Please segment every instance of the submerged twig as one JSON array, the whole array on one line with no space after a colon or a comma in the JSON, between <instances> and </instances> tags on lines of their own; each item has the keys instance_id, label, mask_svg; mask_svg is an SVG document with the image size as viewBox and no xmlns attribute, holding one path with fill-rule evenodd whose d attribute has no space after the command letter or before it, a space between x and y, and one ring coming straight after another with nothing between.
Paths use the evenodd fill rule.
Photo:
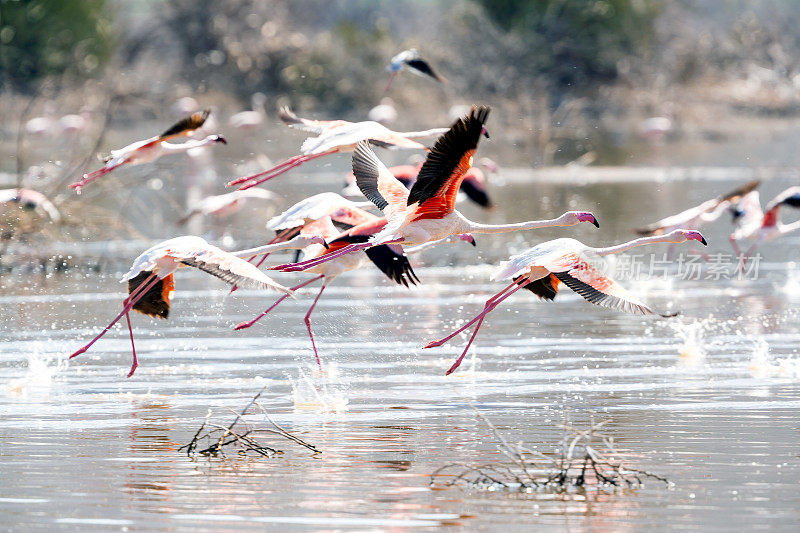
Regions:
<instances>
[{"instance_id":1,"label":"submerged twig","mask_svg":"<svg viewBox=\"0 0 800 533\"><path fill-rule=\"evenodd\" d=\"M270 433L279 435L311 450L316 453L322 453L319 449L297 437L276 424L269 416L264 408L257 401L266 389L265 386L252 398L242 410L238 411L228 410L234 414L234 420L227 425L221 425L210 422L212 411L208 412L206 418L189 443L178 448L179 452L185 450L188 456L226 456L225 451L226 447L230 447L241 455L247 455L250 451L265 457L271 457L283 451L262 444L255 440L252 434L261 433ZM243 418L249 409L255 404L267 420L275 429L267 428L258 428L244 422ZM201 441L206 443L204 448L199 449Z\"/></svg>"},{"instance_id":2,"label":"submerged twig","mask_svg":"<svg viewBox=\"0 0 800 533\"><path fill-rule=\"evenodd\" d=\"M592 420L587 429L577 429L570 424L563 425L564 435L551 456L518 444L513 447L493 424L478 410L471 406L494 434L498 442L498 450L510 459L509 463L490 462L475 466L458 463L451 463L439 468L431 474L431 485L449 487L459 484L480 488L496 490L516 490L526 492L547 490L561 492L570 489L585 489L590 487L619 489L641 487L647 477L672 486L665 477L641 469L631 468L599 451L597 447L603 447L608 454L614 454L613 438L599 431L608 421L596 423Z\"/></svg>"}]
</instances>

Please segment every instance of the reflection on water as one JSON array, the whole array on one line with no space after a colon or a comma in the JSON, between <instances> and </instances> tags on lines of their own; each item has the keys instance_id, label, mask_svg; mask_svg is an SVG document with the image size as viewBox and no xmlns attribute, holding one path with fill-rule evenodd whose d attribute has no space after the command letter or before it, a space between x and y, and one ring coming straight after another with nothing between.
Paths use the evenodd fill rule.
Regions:
<instances>
[{"instance_id":1,"label":"reflection on water","mask_svg":"<svg viewBox=\"0 0 800 533\"><path fill-rule=\"evenodd\" d=\"M124 378L130 358L127 330L115 329L89 352L67 364L63 356L114 315L121 299L115 273L85 279L81 272L40 282L5 277L0 297L7 318L0 326L0 474L5 482L0 508L5 515L41 530L52 526L223 531L270 527L276 529L396 529L454 525L488 529L515 525L602 530L637 529L654 524L678 530L707 524L744 529L796 525L800 374L797 275L784 261L794 257L797 241L766 248L758 280L690 280L625 282L639 296L661 309L673 303L683 314L672 321L625 316L591 306L569 292L550 304L518 293L490 315L464 367L449 378L443 375L465 341L428 351L421 346L473 316L497 287L487 281L491 266L513 250L560 233L549 231L535 234L481 237L477 249L455 246L424 255L418 273L424 284L411 290L386 284L378 273L367 270L340 277L320 301L314 320L325 368L317 370L303 321L307 295L277 308L272 318L247 331L233 332L229 328L269 305L273 297L242 289L228 298L226 288L200 275L181 272L172 316L167 323L134 317L141 366L132 380ZM548 450L561 438L560 422L610 418L608 429L629 463L664 475L677 484L670 491L652 483L636 491L558 495L430 489L429 474L453 460L469 464L501 459L493 434L468 406L472 403L510 439ZM473 218L498 222L522 218L530 210L550 216L573 204L594 209L604 229L578 228L569 232L594 245L628 237L628 228L669 213L638 184L563 189L548 185L546 207L536 184L517 184L512 194L527 193L528 205L513 204L510 189L498 189L497 196L515 207L508 215L469 213ZM286 451L275 458L189 459L176 449L190 440L209 409L240 408L265 385L261 404L281 426L323 450L319 455L287 442L264 442ZM688 206L732 184L718 181L670 191L675 202ZM726 251L725 227L708 233L712 247ZM599 194L606 199L596 208L586 200ZM787 184L767 183L770 192Z\"/></svg>"}]
</instances>

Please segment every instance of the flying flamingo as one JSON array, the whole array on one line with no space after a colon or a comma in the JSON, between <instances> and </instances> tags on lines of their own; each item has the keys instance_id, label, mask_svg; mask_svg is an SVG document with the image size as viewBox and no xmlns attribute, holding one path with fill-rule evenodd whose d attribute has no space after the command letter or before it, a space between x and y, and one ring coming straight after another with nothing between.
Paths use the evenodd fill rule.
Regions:
<instances>
[{"instance_id":1,"label":"flying flamingo","mask_svg":"<svg viewBox=\"0 0 800 533\"><path fill-rule=\"evenodd\" d=\"M562 238L544 242L510 258L499 266L492 276L492 280L514 280L507 287L487 300L482 312L463 326L440 340L430 342L424 348L441 346L476 322L476 326L463 352L447 372L448 375L458 368L475 338L485 317L504 300L523 287L545 300L554 300L561 282L588 301L597 305L633 314L646 315L676 316L657 313L633 297L612 279L602 272L599 257L622 252L637 246L656 243L680 243L694 240L706 245L704 237L698 231L678 229L663 235L639 238L619 245L602 248L591 248L574 239Z\"/></svg>"},{"instance_id":2,"label":"flying flamingo","mask_svg":"<svg viewBox=\"0 0 800 533\"><path fill-rule=\"evenodd\" d=\"M245 189L258 185L308 161L335 153L352 151L358 142L368 140L374 144L384 147L394 147L416 149L427 149L424 145L412 140L414 138L437 135L447 130L442 128L413 132L395 132L376 122L368 121L354 123L342 120L325 121L311 120L297 117L287 106L279 110L279 118L291 127L314 133L318 136L306 138L301 147L301 154L290 158L263 172L235 179L229 182L227 186L240 186L240 189Z\"/></svg>"},{"instance_id":3,"label":"flying flamingo","mask_svg":"<svg viewBox=\"0 0 800 533\"><path fill-rule=\"evenodd\" d=\"M267 98L263 93L257 92L252 95L251 100L252 110L241 111L231 116L228 122L232 127L245 131L255 130L262 125L266 117L265 105Z\"/></svg>"},{"instance_id":4,"label":"flying flamingo","mask_svg":"<svg viewBox=\"0 0 800 533\"><path fill-rule=\"evenodd\" d=\"M310 233L323 236L329 246L327 250L318 244L313 244L302 250L303 258L315 258L323 256L350 244L364 242L386 225L386 219L366 212L347 200L333 193L324 193L302 201L291 207L284 213L272 219L267 228L282 232L299 231L303 234ZM341 274L367 265L370 261L393 281L402 285L416 284L418 280L402 248L396 245L380 245L358 253L348 254L312 268L308 271L318 276L290 288L294 291L321 279L322 284L304 319L318 365L322 366L312 331L310 317L325 288ZM285 299L285 294L265 311L251 320L239 324L233 329L238 330L251 327ZM341 233L333 223L350 227Z\"/></svg>"},{"instance_id":5,"label":"flying flamingo","mask_svg":"<svg viewBox=\"0 0 800 533\"><path fill-rule=\"evenodd\" d=\"M112 150L110 154L104 158L105 165L101 169L85 174L82 179L69 185L79 193L82 187L89 183L123 165L135 165L152 162L162 156L177 153L185 152L191 149L219 143L227 144L226 140L221 135L211 135L201 140L192 140L179 144L169 143L168 140L190 135L204 124L209 114L209 109L195 114L180 121L158 136L136 142L117 150Z\"/></svg>"},{"instance_id":6,"label":"flying flamingo","mask_svg":"<svg viewBox=\"0 0 800 533\"><path fill-rule=\"evenodd\" d=\"M701 226L716 220L728 209L746 195L757 188L760 184L760 180L753 180L729 193L706 201L697 206L640 228L634 229L637 234L645 236L661 235L677 229L687 229L698 230ZM670 257L674 245L670 245L668 254Z\"/></svg>"},{"instance_id":7,"label":"flying flamingo","mask_svg":"<svg viewBox=\"0 0 800 533\"><path fill-rule=\"evenodd\" d=\"M739 202L734 212L736 218L740 222L737 230L728 237L735 252L740 258L740 268L744 267L748 258L761 243L770 241L778 237L800 229L800 221L784 225L779 218L779 213L781 206L786 205L796 208L800 207L800 186L793 186L780 193L766 206L766 210L762 212L758 191L749 192ZM747 239L755 241L743 255L736 241Z\"/></svg>"},{"instance_id":8,"label":"flying flamingo","mask_svg":"<svg viewBox=\"0 0 800 533\"><path fill-rule=\"evenodd\" d=\"M262 189L253 189L244 191L234 191L219 195L208 196L204 198L194 207L187 212L185 216L178 221L178 224L182 225L186 223L193 217L199 215L221 217L227 217L239 211L245 204L248 200L253 199L269 201L276 201L279 197L275 193Z\"/></svg>"},{"instance_id":9,"label":"flying flamingo","mask_svg":"<svg viewBox=\"0 0 800 533\"><path fill-rule=\"evenodd\" d=\"M418 52L414 47L403 51L394 56L387 68L391 73L390 78L384 90L384 93L388 91L394 79L400 71L406 69L415 74L422 76L427 76L441 83L447 80L435 72L428 62L421 58Z\"/></svg>"},{"instance_id":10,"label":"flying flamingo","mask_svg":"<svg viewBox=\"0 0 800 533\"><path fill-rule=\"evenodd\" d=\"M131 309L147 315L167 319L174 289L174 272L181 267L194 267L233 285L274 290L291 296L293 291L277 283L254 266L239 257L243 256L266 253L281 249L300 248L316 243L325 243L319 236L299 236L287 242L234 252L228 252L210 244L200 237L192 236L183 236L161 242L147 250L135 259L131 269L120 281L128 284L128 296L123 302L123 310L100 333L87 344L70 355L71 359L85 352L124 316L127 322L132 346L133 362L128 377L132 376L138 365L129 315Z\"/></svg>"},{"instance_id":11,"label":"flying flamingo","mask_svg":"<svg viewBox=\"0 0 800 533\"><path fill-rule=\"evenodd\" d=\"M494 207L486 189L487 181L486 173L492 174L498 172L498 165L488 157L483 157L477 160L477 165L468 169L461 184L460 191L468 198L479 206L489 209ZM412 188L423 164L424 160L415 165L410 164L388 167L389 172L408 189ZM357 187L354 173L350 172L347 177L347 186L344 193L350 195L361 194Z\"/></svg>"},{"instance_id":12,"label":"flying flamingo","mask_svg":"<svg viewBox=\"0 0 800 533\"><path fill-rule=\"evenodd\" d=\"M24 209L34 210L40 214L46 214L52 222L59 222L61 219L61 214L53 203L43 194L35 190L23 188L0 189L0 205L5 204L17 204Z\"/></svg>"},{"instance_id":13,"label":"flying flamingo","mask_svg":"<svg viewBox=\"0 0 800 533\"><path fill-rule=\"evenodd\" d=\"M454 208L456 196L466 171L470 167L480 136L485 133L484 124L491 108L483 106L473 108L469 116L459 119L446 134L439 138L427 158L412 189L408 190L393 176L365 142L359 143L353 157L353 168L359 187L364 195L383 211L388 221L386 227L364 243L355 243L322 257L298 263L281 265L271 268L287 271L300 271L348 253L378 245L400 243L404 246L413 246L444 239L452 235L480 233L500 233L554 226L570 226L585 221L598 225L594 216L587 212L567 212L556 219L497 225L485 224L470 221Z\"/></svg>"}]
</instances>

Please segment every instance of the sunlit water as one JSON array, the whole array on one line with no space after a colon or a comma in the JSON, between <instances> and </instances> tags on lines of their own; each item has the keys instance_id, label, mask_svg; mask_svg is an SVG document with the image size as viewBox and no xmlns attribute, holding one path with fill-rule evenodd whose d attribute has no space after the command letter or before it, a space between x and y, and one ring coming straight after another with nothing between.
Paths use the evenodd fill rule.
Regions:
<instances>
[{"instance_id":1,"label":"sunlit water","mask_svg":"<svg viewBox=\"0 0 800 533\"><path fill-rule=\"evenodd\" d=\"M633 292L658 309L682 309L682 316L669 320L621 315L589 305L567 289L553 303L543 303L521 290L490 315L461 369L447 378L444 373L466 343L466 335L432 351L420 348L473 316L501 285L489 282L490 264L545 237L568 234L598 245L629 237L628 228L675 211L658 200L649 183L569 187L524 183L495 190L500 201L516 206L508 213L485 214L466 206L471 217L498 222L580 207L593 208L603 226L516 235L478 237L478 250L461 243L423 255L417 272L424 285L409 290L388 284L376 270L346 274L327 289L311 319L325 370L317 370L302 317L315 291L283 304L252 329L235 332L230 327L266 308L275 296L242 289L230 297L222 284L199 273L179 272L172 318L164 323L140 316L133 317L140 366L133 378L125 378L131 359L127 330L118 327L85 354L67 363L64 356L86 341L118 311L122 295L116 271L91 275L78 271L43 279L18 271L1 279L4 321L0 325L0 474L3 483L0 510L4 525L23 523L32 528L230 531L246 529L371 530L451 526L489 530L522 524L576 530L683 529L687 528L788 529L799 521L798 448L800 441L800 329L798 319L800 283L791 260L797 261L797 237L766 247L757 280L675 279L674 268L664 277L624 281ZM461 488L431 489L429 475L452 461L474 464L501 459L494 436L470 406L477 408L511 440L550 450L562 436L561 423L605 419L625 462L670 478L673 489L653 482L639 489L616 492L520 495ZM275 436L263 442L286 452L272 458L189 459L177 448L190 440L211 408L221 424L263 387L262 404L277 423L323 450L320 455ZM683 208L728 189L733 182L661 184L673 205ZM726 252L727 219L708 233L712 251ZM768 198L787 183L767 183Z\"/></svg>"}]
</instances>

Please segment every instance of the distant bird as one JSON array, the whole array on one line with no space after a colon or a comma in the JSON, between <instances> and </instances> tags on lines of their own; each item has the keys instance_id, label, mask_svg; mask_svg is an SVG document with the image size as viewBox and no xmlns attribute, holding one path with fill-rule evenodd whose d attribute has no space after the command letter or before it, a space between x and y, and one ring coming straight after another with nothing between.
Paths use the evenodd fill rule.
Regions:
<instances>
[{"instance_id":1,"label":"distant bird","mask_svg":"<svg viewBox=\"0 0 800 533\"><path fill-rule=\"evenodd\" d=\"M58 121L58 129L62 135L71 136L76 136L87 130L91 122L91 112L87 109L83 108L79 114L68 114L61 117Z\"/></svg>"},{"instance_id":2,"label":"distant bird","mask_svg":"<svg viewBox=\"0 0 800 533\"><path fill-rule=\"evenodd\" d=\"M0 189L0 205L15 204L24 209L36 211L40 216L45 214L54 222L58 222L62 219L60 213L54 204L43 194L35 190L23 188Z\"/></svg>"},{"instance_id":3,"label":"distant bird","mask_svg":"<svg viewBox=\"0 0 800 533\"><path fill-rule=\"evenodd\" d=\"M438 82L443 83L447 80L435 72L428 62L421 58L418 52L414 47L403 51L394 56L387 68L391 75L384 92L388 92L393 80L401 70L405 69L417 75L430 77Z\"/></svg>"},{"instance_id":4,"label":"distant bird","mask_svg":"<svg viewBox=\"0 0 800 533\"><path fill-rule=\"evenodd\" d=\"M192 236L182 236L162 242L150 248L137 257L128 273L120 281L127 282L129 295L123 302L123 309L117 317L87 344L70 355L70 359L85 352L124 316L127 322L132 345L133 361L128 377L132 376L138 365L129 315L130 309L157 318L168 318L174 290L173 274L180 267L194 267L233 285L278 291L288 296L293 294L291 290L279 284L239 256L267 253L281 249L300 248L316 243L325 243L319 236L299 236L287 242L234 252L228 252L210 244L200 237Z\"/></svg>"},{"instance_id":5,"label":"distant bird","mask_svg":"<svg viewBox=\"0 0 800 533\"><path fill-rule=\"evenodd\" d=\"M290 158L268 170L248 176L238 178L229 182L227 186L241 185L240 189L246 189L258 185L310 160L335 153L352 151L358 142L368 140L377 146L419 149L428 149L423 145L410 139L415 138L437 135L447 130L442 128L416 132L395 132L376 122L369 121L353 123L341 120L321 121L299 118L287 107L282 107L279 112L280 119L291 127L314 133L319 136L307 138L301 146L301 155Z\"/></svg>"},{"instance_id":6,"label":"distant bird","mask_svg":"<svg viewBox=\"0 0 800 533\"><path fill-rule=\"evenodd\" d=\"M367 117L368 120L380 123L385 126L390 124L396 121L398 117L398 114L392 99L388 97L381 98L380 104L375 106L369 110Z\"/></svg>"},{"instance_id":7,"label":"distant bird","mask_svg":"<svg viewBox=\"0 0 800 533\"><path fill-rule=\"evenodd\" d=\"M39 138L44 138L52 136L55 132L57 124L53 117L55 113L55 104L49 100L44 106L43 115L31 118L25 124L25 131L27 135Z\"/></svg>"},{"instance_id":8,"label":"distant bird","mask_svg":"<svg viewBox=\"0 0 800 533\"><path fill-rule=\"evenodd\" d=\"M760 180L754 180L726 194L704 202L697 206L665 218L646 226L634 229L637 234L645 236L660 235L679 229L691 229L696 230L708 223L715 221L727 210L744 196L757 188L760 184ZM670 246L669 256L674 246Z\"/></svg>"},{"instance_id":9,"label":"distant bird","mask_svg":"<svg viewBox=\"0 0 800 533\"><path fill-rule=\"evenodd\" d=\"M188 96L180 98L174 102L170 108L172 115L176 117L182 117L193 114L200 108L199 104L195 98Z\"/></svg>"},{"instance_id":10,"label":"distant bird","mask_svg":"<svg viewBox=\"0 0 800 533\"><path fill-rule=\"evenodd\" d=\"M252 189L244 191L235 191L219 195L208 196L204 198L195 206L186 213L184 217L179 220L177 224L182 225L186 223L193 217L198 215L225 218L239 211L249 199L255 199L269 201L276 201L280 197L272 192L262 189Z\"/></svg>"},{"instance_id":11,"label":"distant bird","mask_svg":"<svg viewBox=\"0 0 800 533\"><path fill-rule=\"evenodd\" d=\"M664 116L658 116L645 119L639 125L639 133L646 139L654 141L661 140L672 131L673 127L672 119Z\"/></svg>"},{"instance_id":12,"label":"distant bird","mask_svg":"<svg viewBox=\"0 0 800 533\"><path fill-rule=\"evenodd\" d=\"M800 186L793 186L780 193L768 205L762 213L758 191L749 192L739 201L734 212L739 227L728 237L735 252L741 259L740 267L744 266L747 260L761 243L769 241L800 229L800 220L789 224L783 224L779 218L780 207L784 205L796 208L800 207ZM755 241L743 255L736 241L745 239Z\"/></svg>"},{"instance_id":13,"label":"distant bird","mask_svg":"<svg viewBox=\"0 0 800 533\"><path fill-rule=\"evenodd\" d=\"M158 136L133 143L123 148L111 151L110 155L104 158L105 166L98 170L84 175L82 180L68 185L79 192L82 187L89 183L123 165L136 165L153 161L164 155L185 152L191 149L218 143L226 144L226 140L219 135L211 135L201 140L192 140L179 144L173 144L166 141L173 139L190 135L202 126L208 117L209 110L192 115L180 121Z\"/></svg>"},{"instance_id":14,"label":"distant bird","mask_svg":"<svg viewBox=\"0 0 800 533\"><path fill-rule=\"evenodd\" d=\"M287 271L299 271L344 254L382 244L399 244L413 246L443 239L453 235L483 233L500 233L554 226L570 226L585 221L598 225L594 216L587 212L568 212L556 219L497 225L485 224L470 221L455 209L456 196L465 174L470 166L481 135L485 135L484 124L491 108L482 106L473 108L469 116L459 119L446 134L440 137L428 155L413 187L410 191L397 180L377 157L366 142L359 143L353 157L353 170L362 193L384 212L389 224L366 243L352 244L320 258L293 264L280 265L272 268Z\"/></svg>"},{"instance_id":15,"label":"distant bird","mask_svg":"<svg viewBox=\"0 0 800 533\"><path fill-rule=\"evenodd\" d=\"M424 348L440 346L477 322L475 329L464 351L446 373L450 374L458 368L475 338L485 317L504 300L521 288L526 288L542 299L553 300L557 294L561 282L591 303L619 311L641 315L660 315L664 317L676 316L657 313L633 297L612 279L603 273L599 257L622 252L637 246L656 243L680 243L694 240L706 245L706 240L699 232L692 230L676 230L664 235L645 237L614 246L602 248L591 248L574 239L562 238L544 242L512 257L500 265L492 275L493 280L513 280L511 284L488 300L483 311L466 324L444 338L429 343Z\"/></svg>"},{"instance_id":16,"label":"distant bird","mask_svg":"<svg viewBox=\"0 0 800 533\"><path fill-rule=\"evenodd\" d=\"M270 220L267 227L278 232L295 232L312 233L326 238L329 249L315 243L302 250L303 258L307 259L320 257L353 243L364 242L386 225L386 219L375 216L361 209L351 202L333 193L323 193L302 201L289 208L286 212ZM370 261L394 282L407 286L419 282L402 248L395 245L382 245L357 253L347 255L322 264L309 270L317 276L290 289L296 290L322 278L322 286L304 318L317 362L321 366L311 326L310 316L327 285L343 273L366 266ZM282 296L273 305L252 320L240 323L234 329L238 330L250 327L276 307L287 296ZM340 227L347 227L344 232L336 228L335 224Z\"/></svg>"},{"instance_id":17,"label":"distant bird","mask_svg":"<svg viewBox=\"0 0 800 533\"><path fill-rule=\"evenodd\" d=\"M487 193L487 179L483 169L488 173L495 173L498 169L497 163L486 157L478 159L477 165L468 169L464 175L459 191L472 201L482 207L487 208L493 208L494 206ZM408 189L412 189L424 161L416 165L400 165L388 168L389 172ZM350 172L347 177L348 184L343 193L349 195L361 194L357 186L354 173ZM456 201L460 201L464 198L459 196Z\"/></svg>"},{"instance_id":18,"label":"distant bird","mask_svg":"<svg viewBox=\"0 0 800 533\"><path fill-rule=\"evenodd\" d=\"M267 99L263 93L257 92L252 95L251 100L252 110L247 110L239 112L231 116L228 122L234 128L246 131L255 130L263 124L266 118L265 106Z\"/></svg>"}]
</instances>

